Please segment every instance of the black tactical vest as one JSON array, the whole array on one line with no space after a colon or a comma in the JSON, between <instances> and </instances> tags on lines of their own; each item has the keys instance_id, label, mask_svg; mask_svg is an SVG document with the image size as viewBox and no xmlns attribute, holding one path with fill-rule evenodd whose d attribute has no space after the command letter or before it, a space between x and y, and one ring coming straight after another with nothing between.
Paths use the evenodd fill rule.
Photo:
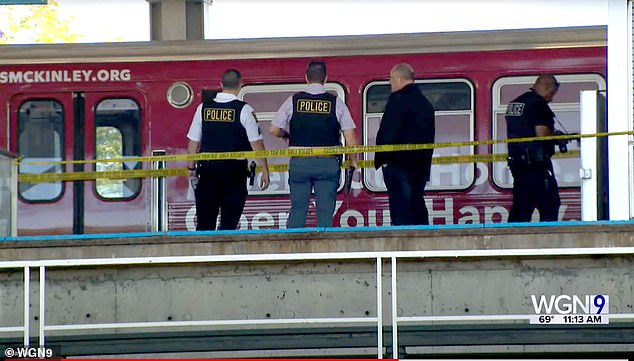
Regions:
<instances>
[{"instance_id":1,"label":"black tactical vest","mask_svg":"<svg viewBox=\"0 0 634 361\"><path fill-rule=\"evenodd\" d=\"M247 151L252 150L246 131L240 120L240 114L243 108L246 103L238 100L222 103L211 100L203 103L202 112L202 134L200 152L216 152Z\"/></svg>"},{"instance_id":2,"label":"black tactical vest","mask_svg":"<svg viewBox=\"0 0 634 361\"><path fill-rule=\"evenodd\" d=\"M554 123L554 115L543 99L532 90L523 94L508 104L505 115L507 126L507 135L509 139L514 138L536 137L535 124L529 117L539 117L550 123ZM508 143L508 156L516 160L521 160L528 163L540 163L545 162L548 158L554 154L554 147L552 142L542 141L530 141L528 142Z\"/></svg>"},{"instance_id":3,"label":"black tactical vest","mask_svg":"<svg viewBox=\"0 0 634 361\"><path fill-rule=\"evenodd\" d=\"M316 94L311 94L304 92L299 92L294 95L292 99L293 103L293 112L290 121L290 135L289 146L332 146L340 144L340 125L336 116L336 103L337 97L328 93Z\"/></svg>"}]
</instances>

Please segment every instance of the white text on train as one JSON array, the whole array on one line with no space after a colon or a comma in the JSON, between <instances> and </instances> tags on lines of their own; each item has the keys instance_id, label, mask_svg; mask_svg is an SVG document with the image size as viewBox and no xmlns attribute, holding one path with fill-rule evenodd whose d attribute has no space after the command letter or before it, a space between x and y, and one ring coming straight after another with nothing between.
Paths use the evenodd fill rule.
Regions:
<instances>
[{"instance_id":1,"label":"white text on train","mask_svg":"<svg viewBox=\"0 0 634 361\"><path fill-rule=\"evenodd\" d=\"M16 71L4 71L0 72L0 84L38 83L61 82L106 82L127 81L131 81L131 73L129 69L111 69L89 70L38 70Z\"/></svg>"},{"instance_id":2,"label":"white text on train","mask_svg":"<svg viewBox=\"0 0 634 361\"><path fill-rule=\"evenodd\" d=\"M426 198L426 202L429 214L430 224L444 225L457 224L485 224L504 223L508 222L509 209L500 205L489 205L478 206L470 205L458 207L455 203L453 197L446 197L442 199L436 199ZM365 227L388 226L392 224L389 209L340 209L344 202L337 199L335 210L335 226L346 228L351 227ZM237 228L243 230L278 229L285 229L289 214L288 212L258 212L254 214L242 214ZM195 218L196 210L195 206L191 206L184 217L184 226L186 230L192 231L196 230ZM569 206L563 204L559 210L559 220L568 219L564 216ZM534 211L531 222L539 222L539 213Z\"/></svg>"}]
</instances>

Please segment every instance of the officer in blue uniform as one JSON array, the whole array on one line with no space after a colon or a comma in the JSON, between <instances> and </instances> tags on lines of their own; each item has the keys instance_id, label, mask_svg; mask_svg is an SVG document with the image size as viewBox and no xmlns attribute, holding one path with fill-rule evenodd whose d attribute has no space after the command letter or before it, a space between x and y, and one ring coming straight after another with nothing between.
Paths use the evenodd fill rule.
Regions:
<instances>
[{"instance_id":1,"label":"officer in blue uniform","mask_svg":"<svg viewBox=\"0 0 634 361\"><path fill-rule=\"evenodd\" d=\"M357 145L354 123L347 107L342 99L327 92L324 86L327 76L325 63L316 61L308 64L306 72L306 81L308 85L305 91L299 92L288 98L282 105L276 114L269 129L270 133L274 136L288 139L289 148L308 148L340 145L340 132L343 133L347 145ZM290 160L289 171L289 180L291 207L287 228L299 228L305 226L306 219L311 192L314 188L318 227L331 227L333 223L333 216L340 173L340 162L337 156L318 156L314 157L294 157ZM356 167L356 156L351 154L349 158L352 167Z\"/></svg>"},{"instance_id":2,"label":"officer in blue uniform","mask_svg":"<svg viewBox=\"0 0 634 361\"><path fill-rule=\"evenodd\" d=\"M560 202L557 182L554 175L551 157L555 153L554 141L531 141L529 142L508 143L508 164L514 179L513 188L513 203L508 222L529 222L536 207L539 212L541 221L557 221ZM530 91L521 95L508 104L505 116L507 124L507 132L508 138L516 138L548 136L555 134L554 122L555 116L548 104L553 98L559 88L559 84L554 76L549 74L539 75Z\"/></svg>"},{"instance_id":3,"label":"officer in blue uniform","mask_svg":"<svg viewBox=\"0 0 634 361\"><path fill-rule=\"evenodd\" d=\"M198 106L188 133L188 153L193 154L200 152L225 152L259 150L264 149L263 140L253 108L244 102L237 99L237 95L241 87L241 75L237 70L231 69L225 72L222 79L222 92L218 93L215 98L205 100ZM220 230L231 230L236 229L244 208L248 192L246 183L248 174L246 158L207 161L190 162L189 167L190 177L198 177L195 194L197 221L197 230L215 230L219 211L220 211ZM259 160L263 169L260 185L260 189L265 190L269 184L269 173L267 161L263 158Z\"/></svg>"}]
</instances>

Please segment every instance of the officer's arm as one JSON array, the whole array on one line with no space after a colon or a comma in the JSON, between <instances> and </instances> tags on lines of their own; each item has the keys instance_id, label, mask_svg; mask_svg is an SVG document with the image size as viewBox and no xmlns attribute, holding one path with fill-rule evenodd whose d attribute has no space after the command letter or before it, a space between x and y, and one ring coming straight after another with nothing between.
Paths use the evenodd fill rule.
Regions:
<instances>
[{"instance_id":1,"label":"officer's arm","mask_svg":"<svg viewBox=\"0 0 634 361\"><path fill-rule=\"evenodd\" d=\"M552 131L549 125L553 123L552 116L549 116L551 113L547 105L532 104L531 106L526 106L525 111L525 118L528 124L533 124L535 128L535 133L537 137L549 136L552 135Z\"/></svg>"},{"instance_id":2,"label":"officer's arm","mask_svg":"<svg viewBox=\"0 0 634 361\"><path fill-rule=\"evenodd\" d=\"M289 119L291 118L293 109L292 101L292 97L289 97L280 107L276 113L270 125L269 129L269 133L273 136L281 138L289 138L289 133L284 129L287 127Z\"/></svg>"},{"instance_id":3,"label":"officer's arm","mask_svg":"<svg viewBox=\"0 0 634 361\"><path fill-rule=\"evenodd\" d=\"M198 106L193 116L190 128L187 134L188 144L187 148L188 150L188 154L195 154L199 152L200 148L200 142L202 135L202 119L201 112L203 104L201 102ZM193 170L195 169L196 161L190 160L188 163L188 167L190 174L194 174Z\"/></svg>"},{"instance_id":4,"label":"officer's arm","mask_svg":"<svg viewBox=\"0 0 634 361\"><path fill-rule=\"evenodd\" d=\"M354 127L353 129L349 129L343 130L343 134L345 139L345 142L346 146L354 146L358 145ZM358 167L357 160L357 153L353 153L348 155L348 158L350 162L350 166L356 168Z\"/></svg>"},{"instance_id":5,"label":"officer's arm","mask_svg":"<svg viewBox=\"0 0 634 361\"><path fill-rule=\"evenodd\" d=\"M288 132L283 129L280 128L273 125L270 125L269 129L269 133L273 136L281 138L288 138L289 136Z\"/></svg>"},{"instance_id":6,"label":"officer's arm","mask_svg":"<svg viewBox=\"0 0 634 361\"><path fill-rule=\"evenodd\" d=\"M264 190L268 188L270 181L269 170L268 165L267 158L258 158L257 160L262 168L262 174L260 184L260 190ZM255 141L251 141L250 143L253 150L263 150L265 149L263 140L257 140Z\"/></svg>"},{"instance_id":7,"label":"officer's arm","mask_svg":"<svg viewBox=\"0 0 634 361\"><path fill-rule=\"evenodd\" d=\"M188 154L196 154L199 152L200 146L200 142L189 139L188 144ZM188 169L191 173L195 169L196 160L190 160L188 164Z\"/></svg>"},{"instance_id":8,"label":"officer's arm","mask_svg":"<svg viewBox=\"0 0 634 361\"><path fill-rule=\"evenodd\" d=\"M535 128L535 132L537 137L541 137L553 135L551 130L548 126L542 125L536 125Z\"/></svg>"}]
</instances>

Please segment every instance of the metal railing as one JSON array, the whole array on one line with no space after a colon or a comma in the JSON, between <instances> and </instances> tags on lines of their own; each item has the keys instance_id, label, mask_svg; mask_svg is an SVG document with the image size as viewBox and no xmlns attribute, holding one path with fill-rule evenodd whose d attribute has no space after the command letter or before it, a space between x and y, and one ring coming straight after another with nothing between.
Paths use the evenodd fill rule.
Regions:
<instances>
[{"instance_id":1,"label":"metal railing","mask_svg":"<svg viewBox=\"0 0 634 361\"><path fill-rule=\"evenodd\" d=\"M39 326L38 345L45 346L46 331L61 331L99 329L110 329L211 326L307 324L375 324L377 331L377 358L383 358L383 320L382 261L389 260L391 264L391 312L390 317L392 329L392 358L398 359L398 327L400 323L428 323L440 321L460 321L464 322L485 321L529 321L532 315L418 316L398 316L397 275L397 260L408 259L438 259L516 257L538 257L616 255L634 255L634 247L615 247L611 248L560 248L538 249L514 249L439 251L364 252L231 255L201 256L155 257L47 260L33 261L14 261L0 262L0 270L15 269L24 269L24 325L0 327L0 333L23 332L24 345L29 345L30 327L29 329L30 279L31 269L39 268L39 307L38 314ZM339 260L355 261L364 260L374 262L376 269L376 317L344 317L217 320L170 321L86 324L66 324L60 325L46 324L46 268L74 268L107 266L201 264L210 264L258 262L328 261ZM634 313L628 314L611 314L610 319L634 319Z\"/></svg>"}]
</instances>

